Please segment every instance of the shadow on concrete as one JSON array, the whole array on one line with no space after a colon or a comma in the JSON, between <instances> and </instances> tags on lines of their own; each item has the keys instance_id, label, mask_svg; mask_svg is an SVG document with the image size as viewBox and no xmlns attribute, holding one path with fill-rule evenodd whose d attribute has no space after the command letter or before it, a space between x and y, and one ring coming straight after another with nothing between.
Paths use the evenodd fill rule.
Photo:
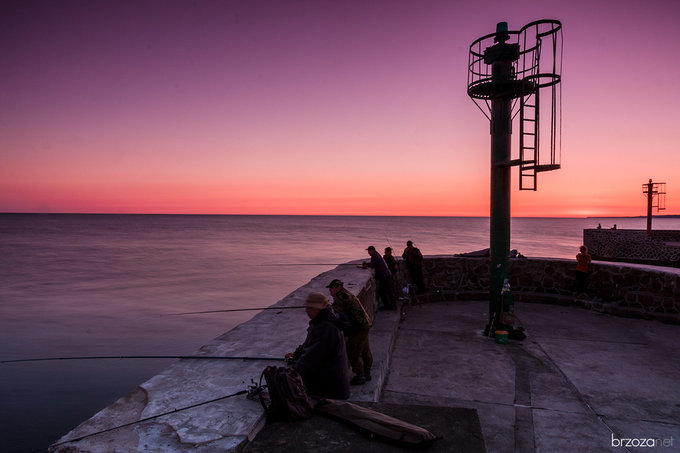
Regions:
<instances>
[{"instance_id":1,"label":"shadow on concrete","mask_svg":"<svg viewBox=\"0 0 680 453\"><path fill-rule=\"evenodd\" d=\"M268 424L242 452L247 453L256 453L293 451L297 453L326 452L377 452L409 451L482 453L486 451L476 410L460 408L361 402L357 404L408 422L426 429L442 438L422 447L406 446L378 438L362 432L339 421L331 419L316 413L311 419L297 422L275 422Z\"/></svg>"}]
</instances>

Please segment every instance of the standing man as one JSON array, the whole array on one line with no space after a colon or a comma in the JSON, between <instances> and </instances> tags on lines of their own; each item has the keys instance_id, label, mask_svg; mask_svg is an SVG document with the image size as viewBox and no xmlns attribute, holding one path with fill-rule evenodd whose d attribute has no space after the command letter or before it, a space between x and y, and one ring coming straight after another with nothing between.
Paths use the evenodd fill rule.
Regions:
<instances>
[{"instance_id":1,"label":"standing man","mask_svg":"<svg viewBox=\"0 0 680 453\"><path fill-rule=\"evenodd\" d=\"M350 385L360 385L371 380L371 369L373 360L369 342L369 330L371 326L370 318L359 299L348 291L341 280L333 279L327 287L333 299L332 308L347 320L348 326L344 331L347 339L347 353L350 364L355 375L350 382Z\"/></svg>"},{"instance_id":2,"label":"standing man","mask_svg":"<svg viewBox=\"0 0 680 453\"><path fill-rule=\"evenodd\" d=\"M399 270L399 266L398 262L392 253L393 251L391 247L385 247L383 258L388 266L389 270L395 278Z\"/></svg>"},{"instance_id":3,"label":"standing man","mask_svg":"<svg viewBox=\"0 0 680 453\"><path fill-rule=\"evenodd\" d=\"M423 279L422 266L423 257L419 249L413 246L413 242L409 240L405 249L402 255L410 276L411 284L417 286L417 294L421 294L425 291L425 287Z\"/></svg>"},{"instance_id":4,"label":"standing man","mask_svg":"<svg viewBox=\"0 0 680 453\"><path fill-rule=\"evenodd\" d=\"M306 313L310 319L307 336L303 344L298 347L295 352L286 354L286 358L294 360L293 368L301 375L310 397L319 398L346 399L350 397L348 362L344 335L340 328L341 324L337 317L329 309L326 295L312 291L308 296L304 304Z\"/></svg>"},{"instance_id":5,"label":"standing man","mask_svg":"<svg viewBox=\"0 0 680 453\"><path fill-rule=\"evenodd\" d=\"M392 275L387 265L381 255L377 252L375 247L371 245L366 249L372 260L368 266L374 269L378 287L378 295L384 307L391 310L396 310L396 303L394 300L392 293Z\"/></svg>"},{"instance_id":6,"label":"standing man","mask_svg":"<svg viewBox=\"0 0 680 453\"><path fill-rule=\"evenodd\" d=\"M401 293L401 286L399 271L399 264L397 260L393 255L393 251L391 247L385 247L383 258L392 274L392 296L394 300L398 300Z\"/></svg>"}]
</instances>

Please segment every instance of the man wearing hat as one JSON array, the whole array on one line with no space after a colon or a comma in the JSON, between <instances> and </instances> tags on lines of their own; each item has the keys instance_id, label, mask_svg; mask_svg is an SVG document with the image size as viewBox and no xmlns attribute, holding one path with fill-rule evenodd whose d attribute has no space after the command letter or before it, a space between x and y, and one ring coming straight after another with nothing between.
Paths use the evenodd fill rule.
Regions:
<instances>
[{"instance_id":1,"label":"man wearing hat","mask_svg":"<svg viewBox=\"0 0 680 453\"><path fill-rule=\"evenodd\" d=\"M375 270L375 277L378 285L378 295L384 307L388 309L395 310L396 308L396 304L392 289L392 274L381 255L377 252L375 247L371 245L366 249L372 260L368 266Z\"/></svg>"},{"instance_id":2,"label":"man wearing hat","mask_svg":"<svg viewBox=\"0 0 680 453\"><path fill-rule=\"evenodd\" d=\"M286 354L286 358L290 358L294 360L293 368L300 374L311 397L318 398L346 399L350 397L349 381L349 369L344 335L341 329L342 324L329 308L326 296L322 293L312 292L307 297L304 304L306 312L310 320L306 338L303 344L298 347L295 352Z\"/></svg>"},{"instance_id":3,"label":"man wearing hat","mask_svg":"<svg viewBox=\"0 0 680 453\"><path fill-rule=\"evenodd\" d=\"M344 330L347 340L347 353L350 364L355 375L350 382L350 385L360 385L371 379L370 371L373 361L369 343L369 330L371 326L370 318L359 299L348 291L341 280L333 279L327 287L333 299L332 308L346 319L348 325Z\"/></svg>"}]
</instances>

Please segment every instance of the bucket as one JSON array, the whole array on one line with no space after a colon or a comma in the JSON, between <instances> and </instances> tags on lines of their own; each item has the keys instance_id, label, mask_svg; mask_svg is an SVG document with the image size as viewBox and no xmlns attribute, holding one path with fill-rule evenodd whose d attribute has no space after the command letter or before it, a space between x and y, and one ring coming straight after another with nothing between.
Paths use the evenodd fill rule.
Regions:
<instances>
[{"instance_id":1,"label":"bucket","mask_svg":"<svg viewBox=\"0 0 680 453\"><path fill-rule=\"evenodd\" d=\"M496 330L495 333L495 341L498 343L503 344L507 344L508 342L508 331L502 330Z\"/></svg>"}]
</instances>

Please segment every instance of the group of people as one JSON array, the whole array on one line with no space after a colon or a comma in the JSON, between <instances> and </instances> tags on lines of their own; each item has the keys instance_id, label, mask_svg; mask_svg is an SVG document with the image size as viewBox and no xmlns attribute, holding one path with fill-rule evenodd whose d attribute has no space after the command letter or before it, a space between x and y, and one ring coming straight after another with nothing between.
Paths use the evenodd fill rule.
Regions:
<instances>
[{"instance_id":1,"label":"group of people","mask_svg":"<svg viewBox=\"0 0 680 453\"><path fill-rule=\"evenodd\" d=\"M615 223L612 228L611 226L612 231L617 229L617 225ZM600 223L598 223L597 229L600 230L602 229L602 227Z\"/></svg>"},{"instance_id":2,"label":"group of people","mask_svg":"<svg viewBox=\"0 0 680 453\"><path fill-rule=\"evenodd\" d=\"M359 299L344 287L344 283L338 279L333 279L327 286L333 301L332 306L324 294L317 292L310 293L304 302L305 311L310 320L305 341L292 353L286 354L286 358L295 370L301 375L310 396L320 398L349 399L351 385L361 385L371 380L371 369L373 362L369 341L369 332L372 325L372 320ZM378 296L385 308L396 309L395 276L399 269L399 262L393 257L391 247L385 248L385 255L381 256L372 245L366 249L372 260L365 265L374 269L378 288ZM420 292L424 291L422 272L422 254L409 240L402 256L410 275L412 283ZM354 376L350 378L350 366Z\"/></svg>"},{"instance_id":3,"label":"group of people","mask_svg":"<svg viewBox=\"0 0 680 453\"><path fill-rule=\"evenodd\" d=\"M377 294L384 308L396 310L396 301L398 297L400 284L397 279L399 268L399 263L393 255L391 246L384 249L384 255L380 256L375 247L372 245L366 249L371 258L370 263L365 263L365 267L370 267L374 269L378 288ZM409 273L411 285L415 287L417 294L422 294L425 290L423 278L422 266L423 256L419 249L413 245L413 242L409 240L402 254L403 261Z\"/></svg>"},{"instance_id":4,"label":"group of people","mask_svg":"<svg viewBox=\"0 0 680 453\"><path fill-rule=\"evenodd\" d=\"M332 307L324 294L317 292L309 293L304 304L306 314L310 319L306 339L295 351L285 355L295 370L301 375L310 396L320 398L346 399L350 397L350 385L361 385L371 380L371 369L373 362L369 341L369 332L372 325L372 320L359 299L344 287L344 283L338 279L333 279L327 286L333 300ZM399 269L399 264L392 254L392 248L386 247L384 256L380 256L374 246L368 246L367 250L372 259L369 265L375 270L375 276L378 283L378 293L385 307L392 308L396 306L395 295L393 288L393 276ZM409 240L402 256L409 271L411 282L421 291L425 290L422 280L422 254ZM581 246L577 257L576 277L578 290L584 291L588 284L588 275L591 258L586 246ZM354 375L350 379L350 366Z\"/></svg>"}]
</instances>

